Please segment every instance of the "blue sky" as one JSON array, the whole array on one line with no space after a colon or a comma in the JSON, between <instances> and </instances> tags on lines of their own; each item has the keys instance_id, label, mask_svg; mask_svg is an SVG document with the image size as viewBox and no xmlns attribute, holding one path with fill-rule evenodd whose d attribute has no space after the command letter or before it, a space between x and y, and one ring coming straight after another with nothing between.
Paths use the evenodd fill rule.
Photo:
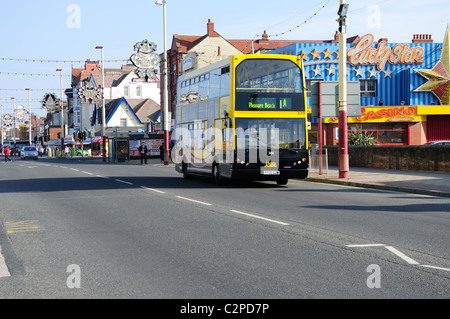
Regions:
<instances>
[{"instance_id":1,"label":"blue sky","mask_svg":"<svg viewBox=\"0 0 450 319\"><path fill-rule=\"evenodd\" d=\"M96 46L104 46L105 60L127 60L133 53L134 43L147 39L157 44L160 53L163 49L162 7L155 5L155 0L114 1L96 0L44 0L40 1L22 0L8 1L2 0L0 4L0 44L0 104L4 106L4 113L12 113L13 105L11 97L15 97L16 105L24 105L28 110L28 94L24 88L31 88L32 112L44 115L44 111L40 109L40 101L46 93L56 93L59 98L60 77L56 69L63 68L64 79L63 84L64 88L70 87L71 67L82 67L84 63L56 63L24 61L11 61L10 59L73 61L100 60L100 50L94 50ZM167 47L171 46L172 34L189 35L205 35L208 18L215 22L215 30L226 39L250 39L259 38L265 29L271 39L310 40L332 39L337 29L337 12L340 0L232 0L222 1L200 0L167 0ZM348 37L372 33L376 39L383 37L394 43L410 43L414 33L431 34L435 42L442 42L447 25L450 21L450 0L346 0L350 5L348 17ZM105 67L121 67L121 62L108 62ZM17 75L10 73L27 73ZM44 74L53 76L38 76Z\"/></svg>"}]
</instances>

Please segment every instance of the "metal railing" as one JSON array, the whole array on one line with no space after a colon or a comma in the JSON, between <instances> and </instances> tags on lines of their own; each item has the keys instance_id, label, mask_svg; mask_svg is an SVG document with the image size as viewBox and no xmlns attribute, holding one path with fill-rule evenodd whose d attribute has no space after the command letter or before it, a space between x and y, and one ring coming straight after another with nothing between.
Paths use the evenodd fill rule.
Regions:
<instances>
[{"instance_id":1,"label":"metal railing","mask_svg":"<svg viewBox=\"0 0 450 319\"><path fill-rule=\"evenodd\" d=\"M310 176L326 176L328 179L328 156L327 149L322 149L321 153L320 150L317 144L313 144L309 151L310 162L309 175Z\"/></svg>"}]
</instances>

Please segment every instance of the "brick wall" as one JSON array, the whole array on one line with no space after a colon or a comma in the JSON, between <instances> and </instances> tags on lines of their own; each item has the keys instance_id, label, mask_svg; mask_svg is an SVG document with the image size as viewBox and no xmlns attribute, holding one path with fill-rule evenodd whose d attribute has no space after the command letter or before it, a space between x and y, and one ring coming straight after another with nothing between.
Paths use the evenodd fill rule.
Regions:
<instances>
[{"instance_id":1,"label":"brick wall","mask_svg":"<svg viewBox=\"0 0 450 319\"><path fill-rule=\"evenodd\" d=\"M349 157L350 167L361 167L406 170L420 170L443 171L450 171L450 146L376 146L372 147L368 146L349 146ZM323 146L327 149L328 155L328 163L332 166L338 166L338 148L335 146Z\"/></svg>"}]
</instances>

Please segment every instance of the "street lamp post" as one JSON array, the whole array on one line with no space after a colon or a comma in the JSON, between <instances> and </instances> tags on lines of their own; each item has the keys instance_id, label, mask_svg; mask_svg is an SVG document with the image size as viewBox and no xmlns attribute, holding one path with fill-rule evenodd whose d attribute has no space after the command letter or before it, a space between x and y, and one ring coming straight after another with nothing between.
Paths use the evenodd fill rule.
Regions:
<instances>
[{"instance_id":1,"label":"street lamp post","mask_svg":"<svg viewBox=\"0 0 450 319\"><path fill-rule=\"evenodd\" d=\"M1 129L1 141L0 150L0 154L3 154L4 138L4 125L3 120L4 122L3 115L3 105L1 105L1 115L0 119Z\"/></svg>"},{"instance_id":2,"label":"street lamp post","mask_svg":"<svg viewBox=\"0 0 450 319\"><path fill-rule=\"evenodd\" d=\"M103 162L106 162L106 130L105 101L105 83L104 62L104 58L103 47L101 46L97 46L96 49L100 49L101 51L101 60L102 80L102 124L101 128L102 132L102 150Z\"/></svg>"},{"instance_id":3,"label":"street lamp post","mask_svg":"<svg viewBox=\"0 0 450 319\"><path fill-rule=\"evenodd\" d=\"M13 101L13 120L14 118L13 131L14 147L14 151L16 151L16 130L15 113L16 112L15 105L15 97L11 97L11 98Z\"/></svg>"},{"instance_id":4,"label":"street lamp post","mask_svg":"<svg viewBox=\"0 0 450 319\"><path fill-rule=\"evenodd\" d=\"M31 103L30 90L31 89L27 88L24 90L28 91L28 95L29 111L29 144L31 147L32 143L32 122L31 107Z\"/></svg>"},{"instance_id":5,"label":"street lamp post","mask_svg":"<svg viewBox=\"0 0 450 319\"><path fill-rule=\"evenodd\" d=\"M347 81L346 77L347 71L347 61L346 44L347 40L346 33L346 19L349 5L345 4L345 0L340 0L340 7L338 12L339 18L337 21L339 22L339 114L339 144L338 148L339 162L339 178L348 178L349 166L348 143L348 138L347 115L348 111L347 102Z\"/></svg>"},{"instance_id":6,"label":"street lamp post","mask_svg":"<svg viewBox=\"0 0 450 319\"><path fill-rule=\"evenodd\" d=\"M168 80L167 59L166 36L166 0L159 0L155 2L156 5L163 6L163 22L164 44L164 54L163 81L163 108L164 106L163 113L163 119L164 141L164 165L169 165L169 140L170 120L168 108Z\"/></svg>"},{"instance_id":7,"label":"street lamp post","mask_svg":"<svg viewBox=\"0 0 450 319\"><path fill-rule=\"evenodd\" d=\"M60 157L63 157L64 145L65 132L64 121L64 112L63 93L63 84L62 73L62 69L56 69L56 71L60 72L60 93L61 115L60 117L61 121L61 142Z\"/></svg>"}]
</instances>

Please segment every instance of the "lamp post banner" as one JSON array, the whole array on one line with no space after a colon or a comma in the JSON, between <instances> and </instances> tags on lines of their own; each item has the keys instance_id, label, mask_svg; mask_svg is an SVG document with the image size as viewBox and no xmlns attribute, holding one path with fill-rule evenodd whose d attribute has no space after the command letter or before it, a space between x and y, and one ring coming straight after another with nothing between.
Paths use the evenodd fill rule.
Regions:
<instances>
[{"instance_id":1,"label":"lamp post banner","mask_svg":"<svg viewBox=\"0 0 450 319\"><path fill-rule=\"evenodd\" d=\"M133 54L130 59L133 64L136 68L136 74L141 78L149 79L156 75L157 71L154 69L160 64L160 59L159 55L155 53L157 48L156 44L145 39L145 40L139 42L134 45L134 49L138 53Z\"/></svg>"}]
</instances>

